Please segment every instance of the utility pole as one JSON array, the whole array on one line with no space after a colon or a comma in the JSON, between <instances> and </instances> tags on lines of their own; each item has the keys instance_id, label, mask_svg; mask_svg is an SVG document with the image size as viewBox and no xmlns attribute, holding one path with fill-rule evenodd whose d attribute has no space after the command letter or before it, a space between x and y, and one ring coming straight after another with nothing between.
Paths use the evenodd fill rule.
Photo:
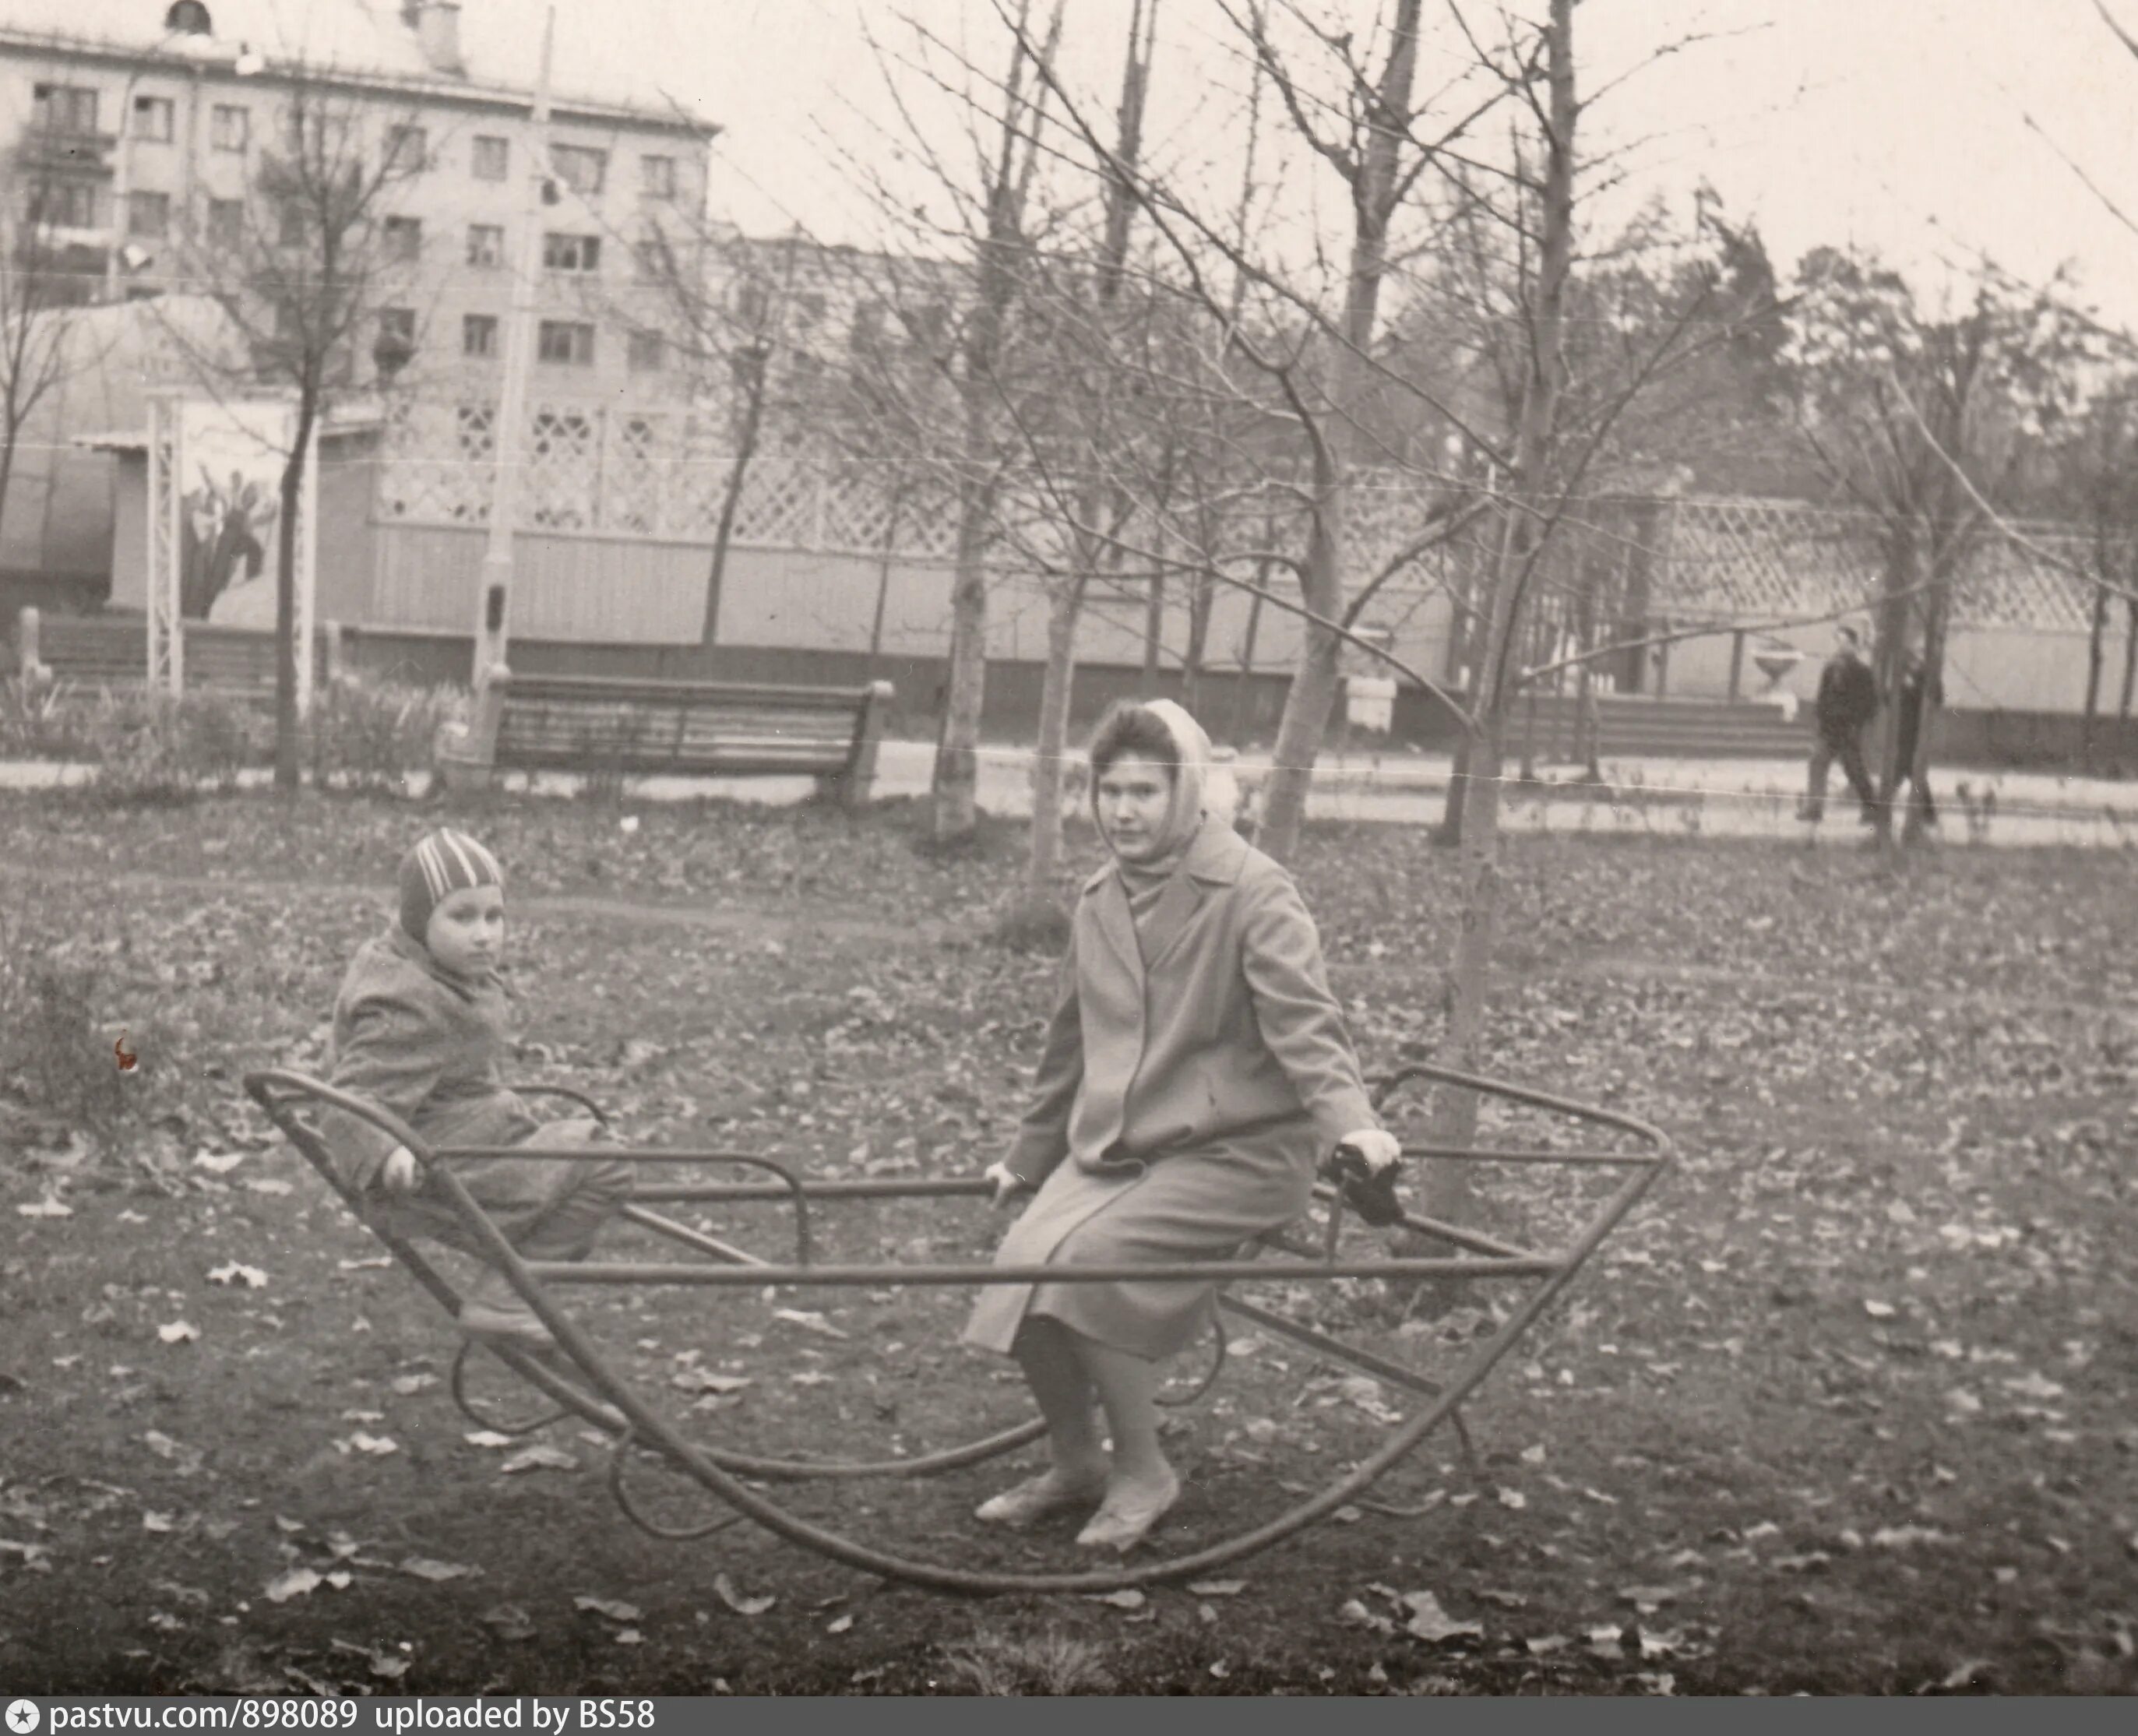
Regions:
<instances>
[{"instance_id":1,"label":"utility pole","mask_svg":"<svg viewBox=\"0 0 2138 1736\"><path fill-rule=\"evenodd\" d=\"M542 266L541 209L554 199L549 163L550 79L555 12L553 5L547 9L538 80L532 108L530 159L524 181L511 298L506 325L501 394L493 432L494 481L474 631L472 686L480 694L494 670L503 666L509 641L509 604L514 563L513 544L529 372L532 361L537 285Z\"/></svg>"}]
</instances>

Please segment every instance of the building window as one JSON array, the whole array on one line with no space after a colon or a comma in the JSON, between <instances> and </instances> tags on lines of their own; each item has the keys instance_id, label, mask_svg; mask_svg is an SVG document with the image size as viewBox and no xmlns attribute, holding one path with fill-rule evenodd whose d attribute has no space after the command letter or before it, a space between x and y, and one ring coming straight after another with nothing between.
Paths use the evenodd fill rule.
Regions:
<instances>
[{"instance_id":1,"label":"building window","mask_svg":"<svg viewBox=\"0 0 2138 1736\"><path fill-rule=\"evenodd\" d=\"M134 100L131 127L132 137L143 142L167 143L173 141L174 128L174 104L171 99L142 95Z\"/></svg>"},{"instance_id":2,"label":"building window","mask_svg":"<svg viewBox=\"0 0 2138 1736\"><path fill-rule=\"evenodd\" d=\"M412 352L416 344L416 317L413 309L391 307L380 310L378 316L380 338L383 342L400 345Z\"/></svg>"},{"instance_id":3,"label":"building window","mask_svg":"<svg viewBox=\"0 0 2138 1736\"><path fill-rule=\"evenodd\" d=\"M509 177L509 140L502 137L479 135L473 139L472 173L475 178L501 183Z\"/></svg>"},{"instance_id":4,"label":"building window","mask_svg":"<svg viewBox=\"0 0 2138 1736\"><path fill-rule=\"evenodd\" d=\"M504 265L505 230L500 225L471 224L467 229L466 263L470 267L495 268Z\"/></svg>"},{"instance_id":5,"label":"building window","mask_svg":"<svg viewBox=\"0 0 2138 1736\"><path fill-rule=\"evenodd\" d=\"M129 193L127 226L129 236L143 239L162 240L168 235L170 203L168 194L152 192L135 192Z\"/></svg>"},{"instance_id":6,"label":"building window","mask_svg":"<svg viewBox=\"0 0 2138 1736\"><path fill-rule=\"evenodd\" d=\"M398 263L411 263L420 260L422 249L422 225L419 218L396 216L385 218L383 227L386 256L389 261Z\"/></svg>"},{"instance_id":7,"label":"building window","mask_svg":"<svg viewBox=\"0 0 2138 1736\"><path fill-rule=\"evenodd\" d=\"M166 12L164 24L167 34L212 35L213 27L207 7L198 0L175 0Z\"/></svg>"},{"instance_id":8,"label":"building window","mask_svg":"<svg viewBox=\"0 0 2138 1736\"><path fill-rule=\"evenodd\" d=\"M633 244L632 253L635 278L641 282L662 281L669 276L670 254L666 240L657 236L639 240Z\"/></svg>"},{"instance_id":9,"label":"building window","mask_svg":"<svg viewBox=\"0 0 2138 1736\"><path fill-rule=\"evenodd\" d=\"M642 192L647 198L663 201L674 199L676 189L676 158L665 155L647 155L642 157Z\"/></svg>"},{"instance_id":10,"label":"building window","mask_svg":"<svg viewBox=\"0 0 2138 1736\"><path fill-rule=\"evenodd\" d=\"M242 246L244 237L246 208L243 201L233 199L210 199L207 207L207 239L212 246L223 250L233 250Z\"/></svg>"},{"instance_id":11,"label":"building window","mask_svg":"<svg viewBox=\"0 0 2138 1736\"><path fill-rule=\"evenodd\" d=\"M211 144L214 149L242 153L249 144L249 110L239 105L217 105L212 107L211 117Z\"/></svg>"},{"instance_id":12,"label":"building window","mask_svg":"<svg viewBox=\"0 0 2138 1736\"><path fill-rule=\"evenodd\" d=\"M803 334L812 332L822 319L826 311L826 300L822 295L812 292L797 295L793 302L791 316L795 331Z\"/></svg>"},{"instance_id":13,"label":"building window","mask_svg":"<svg viewBox=\"0 0 2138 1736\"><path fill-rule=\"evenodd\" d=\"M462 316L463 354L470 358L492 358L498 354L499 319L495 315L472 314Z\"/></svg>"},{"instance_id":14,"label":"building window","mask_svg":"<svg viewBox=\"0 0 2138 1736\"><path fill-rule=\"evenodd\" d=\"M766 285L759 280L751 278L742 280L736 285L734 300L735 313L739 321L751 330L761 329L767 322L770 310L770 295Z\"/></svg>"},{"instance_id":15,"label":"building window","mask_svg":"<svg viewBox=\"0 0 2138 1736\"><path fill-rule=\"evenodd\" d=\"M286 248L303 246L305 243L307 233L306 212L302 202L290 199L280 206L278 239L279 245Z\"/></svg>"},{"instance_id":16,"label":"building window","mask_svg":"<svg viewBox=\"0 0 2138 1736\"><path fill-rule=\"evenodd\" d=\"M542 363L582 366L593 365L594 328L591 323L544 320L539 326L537 356Z\"/></svg>"},{"instance_id":17,"label":"building window","mask_svg":"<svg viewBox=\"0 0 2138 1736\"><path fill-rule=\"evenodd\" d=\"M390 126L386 134L387 168L389 173L408 175L422 173L427 166L427 133L422 126L409 124Z\"/></svg>"},{"instance_id":18,"label":"building window","mask_svg":"<svg viewBox=\"0 0 2138 1736\"><path fill-rule=\"evenodd\" d=\"M24 208L26 219L32 227L45 226L56 228L89 229L99 228L99 187L91 182L56 179L41 183L34 181L27 186Z\"/></svg>"},{"instance_id":19,"label":"building window","mask_svg":"<svg viewBox=\"0 0 2138 1736\"><path fill-rule=\"evenodd\" d=\"M550 232L544 237L543 263L546 270L590 274L598 269L600 246L599 237Z\"/></svg>"},{"instance_id":20,"label":"building window","mask_svg":"<svg viewBox=\"0 0 2138 1736\"><path fill-rule=\"evenodd\" d=\"M886 311L883 303L874 300L863 300L854 309L849 338L850 346L857 353L872 353L881 345L883 335Z\"/></svg>"},{"instance_id":21,"label":"building window","mask_svg":"<svg viewBox=\"0 0 2138 1736\"><path fill-rule=\"evenodd\" d=\"M663 370L667 346L657 334L634 332L628 336L627 365L632 372L656 372Z\"/></svg>"},{"instance_id":22,"label":"building window","mask_svg":"<svg viewBox=\"0 0 2138 1736\"><path fill-rule=\"evenodd\" d=\"M603 150L570 145L554 145L550 150L550 160L556 176L582 197L597 196L603 190L608 153Z\"/></svg>"},{"instance_id":23,"label":"building window","mask_svg":"<svg viewBox=\"0 0 2138 1736\"><path fill-rule=\"evenodd\" d=\"M33 87L33 124L41 129L69 134L95 134L98 124L99 93L95 89L39 83Z\"/></svg>"}]
</instances>

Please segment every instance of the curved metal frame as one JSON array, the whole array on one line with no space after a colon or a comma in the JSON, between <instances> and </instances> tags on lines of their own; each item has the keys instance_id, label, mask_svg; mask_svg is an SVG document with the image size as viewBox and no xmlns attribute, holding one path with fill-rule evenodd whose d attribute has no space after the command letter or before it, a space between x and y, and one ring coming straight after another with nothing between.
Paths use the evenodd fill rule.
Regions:
<instances>
[{"instance_id":1,"label":"curved metal frame","mask_svg":"<svg viewBox=\"0 0 2138 1736\"><path fill-rule=\"evenodd\" d=\"M1423 1080L1526 1105L1641 1139L1646 1149L1629 1152L1465 1149L1406 1146L1405 1155L1463 1162L1613 1166L1631 1172L1563 1253L1546 1255L1405 1212L1401 1226L1468 1252L1469 1257L1340 1259L1336 1249L1344 1202L1337 1188L1316 1185L1331 1220L1319 1253L1279 1236L1270 1241L1291 1260L1184 1262L1159 1266L820 1265L811 1259L808 1200L974 1196L988 1191L983 1180L805 1182L774 1158L710 1150L631 1153L640 1163L720 1163L769 1170L774 1183L641 1189L627 1213L634 1222L711 1256L712 1264L524 1261L442 1159L480 1155L555 1161L577 1153L499 1147L432 1151L393 1115L298 1073L273 1069L246 1075L246 1090L442 1305L456 1314L460 1298L410 1245L378 1224L337 1173L316 1132L295 1117L288 1099L310 1099L362 1115L406 1145L460 1217L470 1245L501 1273L553 1335L576 1381L510 1343L489 1348L555 1405L614 1436L610 1485L627 1517L653 1535L684 1540L725 1527L728 1517L685 1531L652 1523L622 1490L622 1461L632 1449L657 1451L733 1509L793 1543L868 1573L954 1592L1102 1592L1202 1576L1276 1544L1359 1496L1442 1422L1452 1420L1468 1449L1457 1408L1546 1309L1674 1157L1669 1137L1638 1117L1477 1075L1419 1063L1376 1083L1377 1104L1410 1080ZM551 1284L884 1285L1182 1279L1329 1280L1343 1277L1540 1280L1537 1285L1444 1384L1237 1299L1220 1296L1224 1308L1418 1395L1427 1402L1376 1450L1332 1485L1248 1531L1179 1557L1081 1573L1023 1573L966 1569L898 1557L800 1519L744 1482L927 1475L979 1462L1040 1436L1042 1421L921 1457L871 1462L774 1460L693 1444L638 1398L550 1295ZM646 1201L789 1201L796 1208L796 1261L775 1265L649 1211ZM1223 1364L1222 1332L1216 1363L1185 1403L1209 1387ZM466 1410L459 1363L452 1389Z\"/></svg>"}]
</instances>

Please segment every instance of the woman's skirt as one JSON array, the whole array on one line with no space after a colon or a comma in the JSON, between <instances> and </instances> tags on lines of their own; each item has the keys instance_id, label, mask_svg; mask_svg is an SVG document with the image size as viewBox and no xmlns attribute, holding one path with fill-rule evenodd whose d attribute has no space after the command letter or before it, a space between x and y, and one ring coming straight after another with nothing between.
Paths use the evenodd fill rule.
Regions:
<instances>
[{"instance_id":1,"label":"woman's skirt","mask_svg":"<svg viewBox=\"0 0 2138 1736\"><path fill-rule=\"evenodd\" d=\"M996 1252L997 1265L1153 1265L1233 1258L1257 1236L1288 1223L1304 1212L1311 1196L1316 1135L1303 1114L1185 1148L1095 1169L1067 1159L1051 1173ZM1008 1354L1026 1318L1043 1315L1100 1343L1150 1359L1169 1356L1189 1346L1212 1319L1217 1284L1190 1280L995 1285L983 1290L963 1335L965 1342Z\"/></svg>"}]
</instances>

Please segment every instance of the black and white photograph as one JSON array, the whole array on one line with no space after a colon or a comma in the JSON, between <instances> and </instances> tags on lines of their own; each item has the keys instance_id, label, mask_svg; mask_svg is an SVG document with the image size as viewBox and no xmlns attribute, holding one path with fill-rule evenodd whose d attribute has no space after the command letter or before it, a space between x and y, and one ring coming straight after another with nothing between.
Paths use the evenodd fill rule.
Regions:
<instances>
[{"instance_id":1,"label":"black and white photograph","mask_svg":"<svg viewBox=\"0 0 2138 1736\"><path fill-rule=\"evenodd\" d=\"M0 1693L11 1736L196 1697L305 1729L594 1728L647 1736L734 1697L2102 1697L2138 1690L2138 0L0 0Z\"/></svg>"}]
</instances>

